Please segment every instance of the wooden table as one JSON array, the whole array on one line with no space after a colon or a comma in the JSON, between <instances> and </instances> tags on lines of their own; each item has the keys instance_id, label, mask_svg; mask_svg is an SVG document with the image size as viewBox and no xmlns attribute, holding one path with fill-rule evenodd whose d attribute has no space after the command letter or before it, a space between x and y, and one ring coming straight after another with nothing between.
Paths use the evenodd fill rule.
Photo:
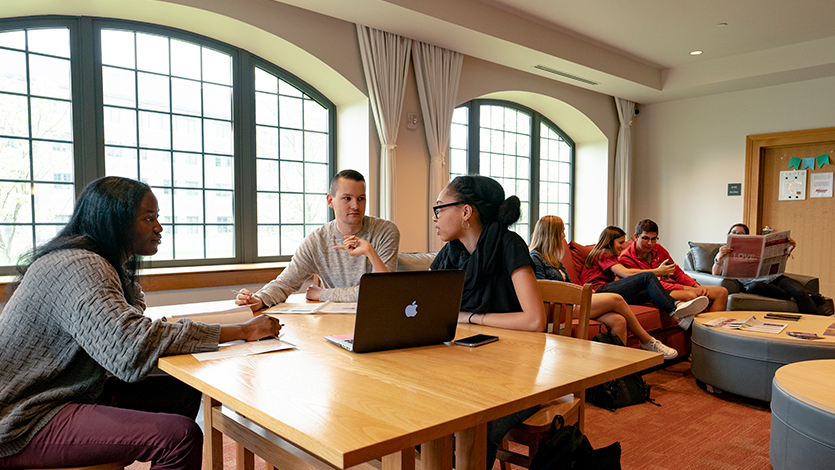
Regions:
<instances>
[{"instance_id":1,"label":"wooden table","mask_svg":"<svg viewBox=\"0 0 835 470\"><path fill-rule=\"evenodd\" d=\"M786 364L802 361L835 357L835 336L826 336L817 340L807 340L789 336L786 332L810 332L822 336L827 327L835 322L835 317L803 315L799 321L764 319L765 312L737 311L702 313L694 319L692 334L692 372L697 379L715 388L748 397L767 401L771 401L772 381L776 370ZM789 324L780 334L773 334L703 326L705 322L722 317L745 319L752 317L765 321Z\"/></svg>"},{"instance_id":2,"label":"wooden table","mask_svg":"<svg viewBox=\"0 0 835 470\"><path fill-rule=\"evenodd\" d=\"M171 356L160 359L159 368L204 393L206 470L222 469L222 432L247 449L238 461L239 468L251 465L251 451L279 468L343 469L381 458L384 470L414 469L414 446L422 444L421 463L424 470L453 468L453 437L455 433L455 467L459 470L481 470L485 469L486 422L569 393L662 363L661 354L547 334L504 330L475 325L458 325L457 338L479 333L498 334L500 341L476 348L443 345L361 354L353 354L323 340L326 335L353 332L354 315L281 315L284 340L297 345L299 349L252 356L200 362L190 355ZM220 402L235 411L221 409Z\"/></svg>"},{"instance_id":3,"label":"wooden table","mask_svg":"<svg viewBox=\"0 0 835 470\"><path fill-rule=\"evenodd\" d=\"M835 458L835 437L832 432L835 421L835 359L797 362L782 367L776 371L773 382L771 431L769 457L774 470L801 468L805 470L820 469L830 469Z\"/></svg>"}]
</instances>

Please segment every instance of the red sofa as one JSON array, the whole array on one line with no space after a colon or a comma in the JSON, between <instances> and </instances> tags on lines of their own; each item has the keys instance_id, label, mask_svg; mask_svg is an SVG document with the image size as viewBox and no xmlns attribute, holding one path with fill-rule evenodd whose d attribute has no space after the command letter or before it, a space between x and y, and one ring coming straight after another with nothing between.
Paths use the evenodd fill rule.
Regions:
<instances>
[{"instance_id":1,"label":"red sofa","mask_svg":"<svg viewBox=\"0 0 835 470\"><path fill-rule=\"evenodd\" d=\"M681 329L678 325L668 314L660 312L654 304L649 303L641 305L629 305L643 327L649 334L678 351L680 359L690 354L690 332ZM580 274L586 259L594 245L583 246L572 241L568 243L564 243L564 254L561 260L574 283L579 284ZM589 337L590 339L600 331L600 323L594 320L590 320ZM629 332L628 337L628 346L639 347L639 341Z\"/></svg>"}]
</instances>

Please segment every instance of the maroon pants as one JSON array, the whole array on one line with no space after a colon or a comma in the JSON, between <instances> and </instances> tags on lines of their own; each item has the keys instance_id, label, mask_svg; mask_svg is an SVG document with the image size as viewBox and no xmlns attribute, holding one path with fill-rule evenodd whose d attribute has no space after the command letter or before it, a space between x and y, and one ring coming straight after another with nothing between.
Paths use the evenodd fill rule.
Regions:
<instances>
[{"instance_id":1,"label":"maroon pants","mask_svg":"<svg viewBox=\"0 0 835 470\"><path fill-rule=\"evenodd\" d=\"M194 420L200 405L200 393L171 377L147 377L141 382L129 384L110 377L96 405L71 404L62 409L33 439L22 451L9 457L0 458L0 467L58 467L79 466L115 462L152 461L151 470L173 469L200 470L202 463L202 433Z\"/></svg>"}]
</instances>

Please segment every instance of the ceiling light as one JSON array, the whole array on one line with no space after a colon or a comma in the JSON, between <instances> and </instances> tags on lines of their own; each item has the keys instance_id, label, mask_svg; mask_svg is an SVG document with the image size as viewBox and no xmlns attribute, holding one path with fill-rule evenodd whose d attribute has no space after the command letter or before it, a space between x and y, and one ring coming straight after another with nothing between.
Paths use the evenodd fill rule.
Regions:
<instances>
[{"instance_id":1,"label":"ceiling light","mask_svg":"<svg viewBox=\"0 0 835 470\"><path fill-rule=\"evenodd\" d=\"M690 55L695 56L701 55L704 52L700 50L694 50L689 53Z\"/></svg>"}]
</instances>

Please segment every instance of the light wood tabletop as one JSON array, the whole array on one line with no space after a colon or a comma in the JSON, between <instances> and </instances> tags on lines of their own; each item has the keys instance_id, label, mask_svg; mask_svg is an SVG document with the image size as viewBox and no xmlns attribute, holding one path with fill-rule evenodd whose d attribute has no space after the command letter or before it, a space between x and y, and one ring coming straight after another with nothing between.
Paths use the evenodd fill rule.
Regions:
<instances>
[{"instance_id":1,"label":"light wood tabletop","mask_svg":"<svg viewBox=\"0 0 835 470\"><path fill-rule=\"evenodd\" d=\"M384 470L414 468L414 445L424 444L422 455L423 468L452 468L452 433L458 433L456 469L484 470L484 431L487 422L575 391L662 363L664 358L658 353L541 333L520 332L466 324L458 325L457 338L479 333L499 335L499 341L476 348L442 345L360 354L354 354L327 342L323 336L353 332L354 315L297 314L279 316L284 325L281 339L296 345L299 349L251 356L200 362L190 355L170 356L159 359L159 368L204 393L207 456L204 469L222 468L222 451L219 432L223 432L274 465L346 468L382 457ZM325 467L300 456L299 449L325 463ZM232 409L234 413L220 409L218 402Z\"/></svg>"},{"instance_id":2,"label":"light wood tabletop","mask_svg":"<svg viewBox=\"0 0 835 470\"><path fill-rule=\"evenodd\" d=\"M835 317L812 315L801 315L801 319L796 321L776 319L766 319L765 315L771 312L747 311L721 311L700 314L695 317L694 323L703 326L705 322L724 317L744 320L753 317L763 321L777 323L784 323L788 325L782 332L778 334L746 331L742 330L722 328L715 328L711 330L724 334L761 337L773 341L782 341L813 346L827 345L835 347L835 336L828 336L824 334L828 327L835 324ZM789 336L787 332L800 332L815 333L823 339L809 340Z\"/></svg>"},{"instance_id":3,"label":"light wood tabletop","mask_svg":"<svg viewBox=\"0 0 835 470\"><path fill-rule=\"evenodd\" d=\"M802 402L827 412L835 414L835 395L833 391L835 387L835 360L826 359L798 362L786 365L777 370L774 377L774 381L783 391Z\"/></svg>"}]
</instances>

